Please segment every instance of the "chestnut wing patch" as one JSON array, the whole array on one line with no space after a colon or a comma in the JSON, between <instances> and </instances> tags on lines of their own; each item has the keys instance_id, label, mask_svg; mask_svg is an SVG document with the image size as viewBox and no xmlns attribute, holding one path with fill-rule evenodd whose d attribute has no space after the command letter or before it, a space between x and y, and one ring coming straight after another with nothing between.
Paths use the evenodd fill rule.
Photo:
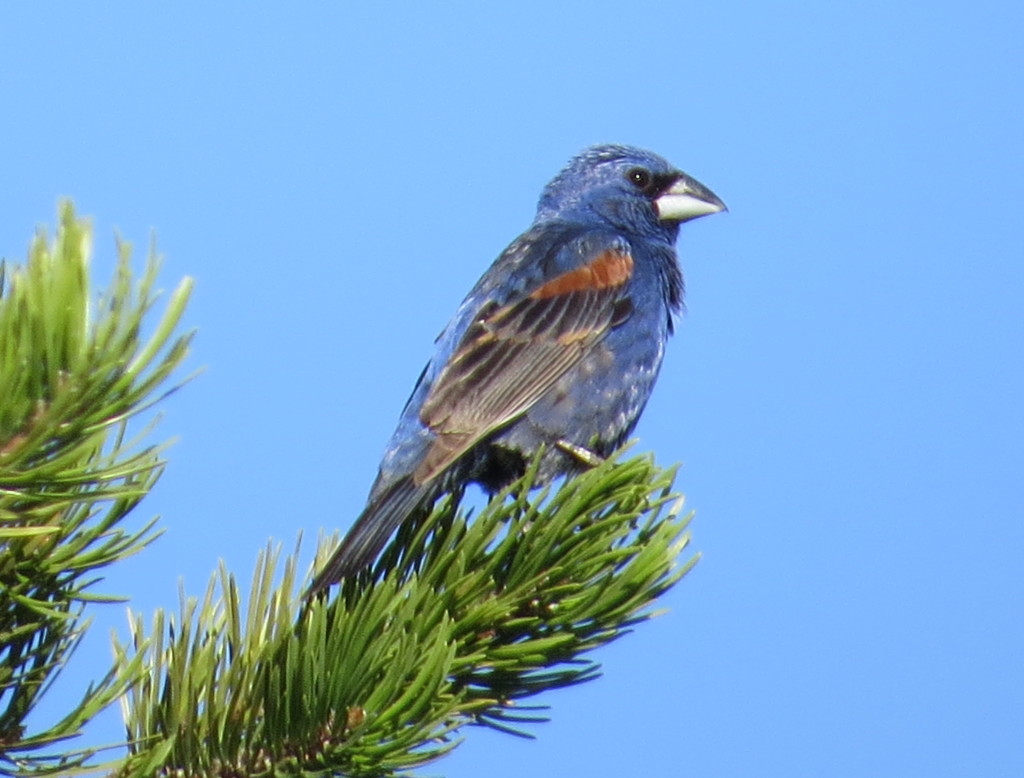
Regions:
<instances>
[{"instance_id":1,"label":"chestnut wing patch","mask_svg":"<svg viewBox=\"0 0 1024 778\"><path fill-rule=\"evenodd\" d=\"M530 298L541 299L581 291L596 291L612 287L620 287L628 281L632 274L633 266L633 258L627 251L610 250L603 253L587 264L563 274L544 284L530 294Z\"/></svg>"},{"instance_id":2,"label":"chestnut wing patch","mask_svg":"<svg viewBox=\"0 0 1024 778\"><path fill-rule=\"evenodd\" d=\"M528 410L554 383L580 360L613 327L626 319L632 306L622 293L633 272L633 258L625 249L604 250L586 264L548 280L525 297L505 304L485 306L436 380L420 411L420 420L438 436L414 474L415 483L422 484L444 471L478 441Z\"/></svg>"}]
</instances>

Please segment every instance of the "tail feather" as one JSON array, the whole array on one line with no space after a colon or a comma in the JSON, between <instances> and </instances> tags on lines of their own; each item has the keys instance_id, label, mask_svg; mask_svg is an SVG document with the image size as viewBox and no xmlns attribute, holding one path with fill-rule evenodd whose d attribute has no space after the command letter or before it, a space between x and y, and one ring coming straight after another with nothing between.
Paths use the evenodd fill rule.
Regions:
<instances>
[{"instance_id":1,"label":"tail feather","mask_svg":"<svg viewBox=\"0 0 1024 778\"><path fill-rule=\"evenodd\" d=\"M389 538L410 515L427 505L435 495L436 487L430 484L417 486L410 476L398 481L367 506L312 583L309 594L314 595L343 579L351 578L369 566L382 550Z\"/></svg>"}]
</instances>

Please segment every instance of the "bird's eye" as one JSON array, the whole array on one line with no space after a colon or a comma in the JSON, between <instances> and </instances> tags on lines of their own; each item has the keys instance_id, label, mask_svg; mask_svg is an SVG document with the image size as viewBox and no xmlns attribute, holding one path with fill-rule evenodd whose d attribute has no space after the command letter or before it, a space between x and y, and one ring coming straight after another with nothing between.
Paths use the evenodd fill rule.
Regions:
<instances>
[{"instance_id":1,"label":"bird's eye","mask_svg":"<svg viewBox=\"0 0 1024 778\"><path fill-rule=\"evenodd\" d=\"M647 188L651 182L651 174L648 170L641 168L632 168L626 175L627 179L638 189L643 190Z\"/></svg>"}]
</instances>

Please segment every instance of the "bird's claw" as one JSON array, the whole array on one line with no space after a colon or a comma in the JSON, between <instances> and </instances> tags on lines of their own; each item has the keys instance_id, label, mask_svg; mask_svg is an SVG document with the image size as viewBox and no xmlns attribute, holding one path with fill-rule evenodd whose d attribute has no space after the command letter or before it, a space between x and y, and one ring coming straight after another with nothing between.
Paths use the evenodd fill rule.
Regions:
<instances>
[{"instance_id":1,"label":"bird's claw","mask_svg":"<svg viewBox=\"0 0 1024 778\"><path fill-rule=\"evenodd\" d=\"M595 467L603 463L605 459L594 452L586 448L572 443L564 439L560 439L555 443L559 448L577 459L582 463L589 467Z\"/></svg>"}]
</instances>

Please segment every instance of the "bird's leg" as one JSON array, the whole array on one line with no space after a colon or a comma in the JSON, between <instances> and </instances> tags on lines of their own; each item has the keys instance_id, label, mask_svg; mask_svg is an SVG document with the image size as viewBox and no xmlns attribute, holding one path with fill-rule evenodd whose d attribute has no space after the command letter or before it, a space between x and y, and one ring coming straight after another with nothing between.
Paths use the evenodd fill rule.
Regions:
<instances>
[{"instance_id":1,"label":"bird's leg","mask_svg":"<svg viewBox=\"0 0 1024 778\"><path fill-rule=\"evenodd\" d=\"M579 460L580 462L589 467L595 467L603 463L605 459L594 452L586 448L572 443L564 439L559 439L556 443L557 446L567 453Z\"/></svg>"}]
</instances>

